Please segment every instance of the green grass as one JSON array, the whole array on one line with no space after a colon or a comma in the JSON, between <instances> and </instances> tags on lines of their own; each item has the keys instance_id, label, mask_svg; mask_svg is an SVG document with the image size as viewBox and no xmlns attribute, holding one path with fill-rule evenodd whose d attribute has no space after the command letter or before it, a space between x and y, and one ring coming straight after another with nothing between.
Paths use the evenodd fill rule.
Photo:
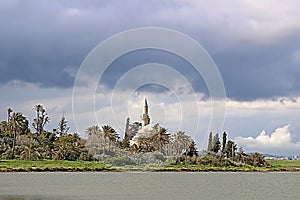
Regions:
<instances>
[{"instance_id":1,"label":"green grass","mask_svg":"<svg viewBox=\"0 0 300 200\"><path fill-rule=\"evenodd\" d=\"M300 160L295 160L292 161L288 160L268 160L271 166L263 167L255 167L247 165L243 166L229 166L219 167L207 165L175 165L167 164L164 166L153 165L131 166L122 166L120 167L107 165L99 162L93 161L73 161L51 160L40 160L36 161L26 160L0 160L0 172L24 172L37 171L41 172L44 171L64 171L68 172L79 171L79 172L84 171L158 171L160 172L165 171L176 172L187 171L191 171L195 172L200 171L204 172L207 171L221 171L244 172L258 172L281 171L300 171Z\"/></svg>"},{"instance_id":2,"label":"green grass","mask_svg":"<svg viewBox=\"0 0 300 200\"><path fill-rule=\"evenodd\" d=\"M35 161L27 160L1 160L0 163L0 172L23 171L99 171L110 170L110 166L104 164L99 162L91 161L72 161L50 160L39 160Z\"/></svg>"},{"instance_id":3,"label":"green grass","mask_svg":"<svg viewBox=\"0 0 300 200\"><path fill-rule=\"evenodd\" d=\"M300 160L269 160L267 161L271 164L270 165L277 167L292 168L300 169Z\"/></svg>"}]
</instances>

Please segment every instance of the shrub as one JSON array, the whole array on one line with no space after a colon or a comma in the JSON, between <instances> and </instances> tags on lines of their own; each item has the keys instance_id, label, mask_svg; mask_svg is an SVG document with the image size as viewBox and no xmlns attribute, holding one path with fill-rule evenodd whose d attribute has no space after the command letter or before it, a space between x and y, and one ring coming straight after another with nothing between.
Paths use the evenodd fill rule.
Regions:
<instances>
[{"instance_id":1,"label":"shrub","mask_svg":"<svg viewBox=\"0 0 300 200\"><path fill-rule=\"evenodd\" d=\"M132 159L128 157L109 157L111 158L106 158L104 161L104 163L113 165L114 166L121 166L132 165L136 165L136 162Z\"/></svg>"}]
</instances>

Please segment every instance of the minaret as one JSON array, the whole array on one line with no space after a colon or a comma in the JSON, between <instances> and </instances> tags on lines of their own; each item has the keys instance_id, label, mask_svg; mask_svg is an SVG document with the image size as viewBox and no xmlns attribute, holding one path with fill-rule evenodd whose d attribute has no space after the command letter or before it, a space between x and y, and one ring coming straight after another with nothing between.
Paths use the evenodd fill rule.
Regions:
<instances>
[{"instance_id":1,"label":"minaret","mask_svg":"<svg viewBox=\"0 0 300 200\"><path fill-rule=\"evenodd\" d=\"M143 127L149 124L150 122L150 118L148 112L148 108L147 99L145 99L145 100L142 112L142 127Z\"/></svg>"}]
</instances>

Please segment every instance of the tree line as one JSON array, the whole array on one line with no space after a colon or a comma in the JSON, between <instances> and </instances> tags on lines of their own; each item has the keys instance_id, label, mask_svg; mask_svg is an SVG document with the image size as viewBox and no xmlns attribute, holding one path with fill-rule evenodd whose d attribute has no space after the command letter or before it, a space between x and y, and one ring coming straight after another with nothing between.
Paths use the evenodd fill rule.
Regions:
<instances>
[{"instance_id":1,"label":"tree line","mask_svg":"<svg viewBox=\"0 0 300 200\"><path fill-rule=\"evenodd\" d=\"M15 112L9 107L7 111L7 120L0 122L0 156L4 159L26 159L30 160L45 159L72 160L83 159L87 159L88 153L85 149L84 141L77 133L69 134L68 131L70 127L67 125L67 121L64 115L62 116L58 126L51 131L45 130L45 125L50 124L50 119L43 105L35 105L32 110L36 113L36 117L32 121L31 127L35 130L31 133L29 120L20 112Z\"/></svg>"},{"instance_id":2,"label":"tree line","mask_svg":"<svg viewBox=\"0 0 300 200\"><path fill-rule=\"evenodd\" d=\"M139 145L130 146L128 135L122 139L115 129L109 125L96 125L88 127L85 132L87 137L81 138L78 133L69 133L70 128L64 115L62 115L58 125L50 131L45 129L45 125L50 124L50 119L44 106L39 104L32 107L36 115L31 124L33 131L30 130L30 121L20 112L15 112L10 108L7 109L7 120L0 122L0 158L5 159L17 159L32 160L45 159L68 160L97 160L115 162L125 164L137 164L151 162L172 162L176 164L182 163L220 165L228 164L232 165L241 164L248 164L260 166L266 164L262 155L257 153L249 155L245 154L241 147L237 152L237 145L231 140L227 140L227 132L223 133L222 144L218 134L213 135L209 133L208 145L207 150L202 152L200 157L195 141L187 134L183 131L178 131L173 134L169 134L167 128L161 127L150 137L143 137L139 138ZM129 130L129 125L127 122L125 130Z\"/></svg>"}]
</instances>

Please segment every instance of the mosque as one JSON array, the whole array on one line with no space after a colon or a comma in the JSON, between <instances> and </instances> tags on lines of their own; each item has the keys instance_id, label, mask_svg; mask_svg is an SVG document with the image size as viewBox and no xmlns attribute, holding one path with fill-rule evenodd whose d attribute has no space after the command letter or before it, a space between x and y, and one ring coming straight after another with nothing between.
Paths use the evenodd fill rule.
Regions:
<instances>
[{"instance_id":1,"label":"mosque","mask_svg":"<svg viewBox=\"0 0 300 200\"><path fill-rule=\"evenodd\" d=\"M147 138L151 137L159 131L161 127L160 126L158 123L154 124L150 124L150 120L148 103L146 98L145 98L143 107L142 109L141 122L135 122L132 124L129 123L129 117L127 120L125 133L125 137L129 142L129 146L135 146L133 145L139 146L139 138Z\"/></svg>"}]
</instances>

